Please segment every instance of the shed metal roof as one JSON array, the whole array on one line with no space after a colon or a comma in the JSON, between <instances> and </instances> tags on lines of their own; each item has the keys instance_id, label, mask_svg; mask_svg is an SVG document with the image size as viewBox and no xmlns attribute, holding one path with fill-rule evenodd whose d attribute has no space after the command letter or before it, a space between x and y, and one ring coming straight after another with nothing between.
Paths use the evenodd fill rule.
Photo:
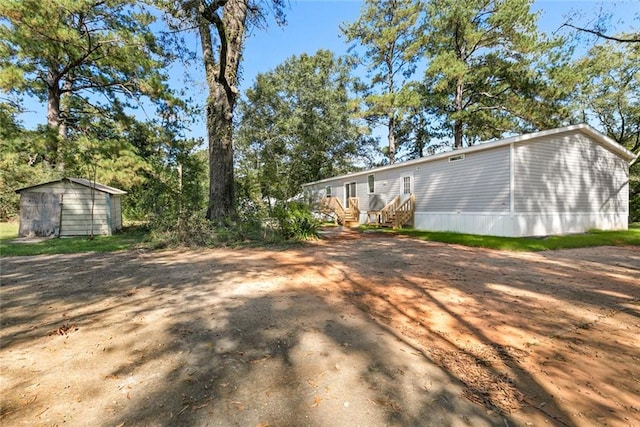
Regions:
<instances>
[{"instance_id":1,"label":"shed metal roof","mask_svg":"<svg viewBox=\"0 0 640 427\"><path fill-rule=\"evenodd\" d=\"M113 195L122 195L127 193L125 191L112 187L85 179L81 178L66 177L58 180L51 181L15 190L16 193L48 185L54 183L63 182L67 181L100 191L106 193Z\"/></svg>"},{"instance_id":2,"label":"shed metal roof","mask_svg":"<svg viewBox=\"0 0 640 427\"><path fill-rule=\"evenodd\" d=\"M453 155L464 154L491 149L515 143L519 143L553 135L577 131L587 135L606 148L627 161L631 162L636 159L636 155L628 150L611 138L599 132L587 124L578 124L510 137L494 141L482 143L456 150L449 151L407 161L346 174L332 177L317 181L303 184L303 187L328 182L337 179L352 177L379 171L396 169L412 165L416 165L448 157Z\"/></svg>"}]
</instances>

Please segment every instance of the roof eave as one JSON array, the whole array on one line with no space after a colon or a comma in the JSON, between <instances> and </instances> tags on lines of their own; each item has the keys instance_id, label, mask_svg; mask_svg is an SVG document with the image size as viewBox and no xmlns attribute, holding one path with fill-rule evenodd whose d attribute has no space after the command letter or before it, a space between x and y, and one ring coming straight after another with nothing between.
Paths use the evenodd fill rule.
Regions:
<instances>
[{"instance_id":1,"label":"roof eave","mask_svg":"<svg viewBox=\"0 0 640 427\"><path fill-rule=\"evenodd\" d=\"M579 124L535 132L527 134L514 136L494 141L481 143L473 146L441 153L426 157L395 164L370 169L337 176L303 184L304 187L320 184L338 179L342 179L408 166L415 164L420 164L445 158L453 155L466 154L500 147L514 143L518 143L530 140L563 133L575 131L579 131L590 136L612 151L631 162L636 159L636 155L622 146L612 139L604 135L585 123Z\"/></svg>"},{"instance_id":2,"label":"roof eave","mask_svg":"<svg viewBox=\"0 0 640 427\"><path fill-rule=\"evenodd\" d=\"M44 186L49 184L66 181L71 182L89 188L95 189L95 190L114 195L122 195L127 194L127 192L116 188L107 186L102 184L91 183L91 181L85 180L81 180L76 178L68 177L64 177L58 180L54 180L39 184L21 188L14 191L18 194L21 192L27 190ZM83 182L86 181L90 184Z\"/></svg>"}]
</instances>

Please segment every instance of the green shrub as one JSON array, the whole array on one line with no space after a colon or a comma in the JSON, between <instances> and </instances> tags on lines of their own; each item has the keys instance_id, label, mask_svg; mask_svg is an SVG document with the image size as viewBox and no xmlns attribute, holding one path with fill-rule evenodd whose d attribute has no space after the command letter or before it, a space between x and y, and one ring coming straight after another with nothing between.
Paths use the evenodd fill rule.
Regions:
<instances>
[{"instance_id":1,"label":"green shrub","mask_svg":"<svg viewBox=\"0 0 640 427\"><path fill-rule=\"evenodd\" d=\"M202 212L196 212L183 215L168 215L156 216L151 219L149 223L149 227L151 231L151 238L155 247L180 246L207 246L212 245L216 242L215 234L215 229Z\"/></svg>"},{"instance_id":2,"label":"green shrub","mask_svg":"<svg viewBox=\"0 0 640 427\"><path fill-rule=\"evenodd\" d=\"M277 204L272 213L277 223L277 229L282 238L289 240L303 240L318 237L319 222L313 218L312 213L307 205L299 202Z\"/></svg>"}]
</instances>

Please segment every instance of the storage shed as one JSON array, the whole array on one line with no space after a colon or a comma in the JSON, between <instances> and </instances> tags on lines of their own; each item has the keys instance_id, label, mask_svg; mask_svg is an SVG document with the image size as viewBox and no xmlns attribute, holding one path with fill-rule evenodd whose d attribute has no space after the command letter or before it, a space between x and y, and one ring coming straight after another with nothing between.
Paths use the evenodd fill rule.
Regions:
<instances>
[{"instance_id":1,"label":"storage shed","mask_svg":"<svg viewBox=\"0 0 640 427\"><path fill-rule=\"evenodd\" d=\"M538 236L582 232L592 229L612 230L627 229L629 209L629 164L636 156L616 142L585 124L580 124L507 138L401 163L326 179L303 185L304 190L316 204L330 210L344 209L347 219L352 218L357 223L369 222L392 225L412 224L416 229L502 236ZM397 220L399 214L403 214L401 222Z\"/></svg>"},{"instance_id":2,"label":"storage shed","mask_svg":"<svg viewBox=\"0 0 640 427\"><path fill-rule=\"evenodd\" d=\"M59 180L44 183L16 190L20 197L20 220L19 237L36 236L64 236L109 235L122 228L121 196L127 193L125 191L81 178L63 178Z\"/></svg>"}]
</instances>

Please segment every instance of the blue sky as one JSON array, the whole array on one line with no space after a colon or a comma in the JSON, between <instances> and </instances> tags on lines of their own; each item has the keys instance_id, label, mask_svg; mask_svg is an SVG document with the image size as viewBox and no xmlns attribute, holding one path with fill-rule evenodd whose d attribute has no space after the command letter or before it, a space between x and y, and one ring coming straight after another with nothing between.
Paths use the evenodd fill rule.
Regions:
<instances>
[{"instance_id":1,"label":"blue sky","mask_svg":"<svg viewBox=\"0 0 640 427\"><path fill-rule=\"evenodd\" d=\"M266 30L254 30L246 45L243 65L244 79L241 85L243 90L251 85L256 74L273 69L291 55L305 53L312 54L322 48L331 50L338 54L345 54L348 47L345 40L340 35L339 28L340 24L354 22L358 17L363 2L355 0L291 0L291 10L287 13L288 25L284 27L271 26ZM631 17L640 13L640 2L636 0L631 1L595 0L536 0L533 9L540 12L539 29L548 33L556 31L574 11L584 18L577 19L576 23L587 24L603 9L614 14L613 23L619 24L620 19L624 19L627 24L633 24ZM640 26L640 21L635 20L636 27Z\"/></svg>"},{"instance_id":2,"label":"blue sky","mask_svg":"<svg viewBox=\"0 0 640 427\"><path fill-rule=\"evenodd\" d=\"M254 29L247 41L242 66L242 80L239 86L242 92L252 85L257 74L270 71L290 56L305 53L313 54L319 49L329 49L340 55L346 53L348 47L344 39L340 37L339 25L357 20L363 2L357 0L291 0L290 8L287 12L287 26L279 27L271 22L267 29ZM540 11L539 28L548 33L556 31L569 16L577 12L577 24L587 25L602 11L613 14L612 23L619 31L640 26L640 8L638 0L535 0L533 11ZM186 85L192 89L190 95L197 101L203 101L206 93L206 88L201 77L201 66L189 70L196 83L183 83L183 70L176 68L171 83L178 85ZM28 129L46 122L44 107L31 100L25 100L27 108L33 112L22 116L24 124ZM188 136L201 137L205 135L203 122L195 124ZM193 36L191 48L199 50L197 38Z\"/></svg>"}]
</instances>

